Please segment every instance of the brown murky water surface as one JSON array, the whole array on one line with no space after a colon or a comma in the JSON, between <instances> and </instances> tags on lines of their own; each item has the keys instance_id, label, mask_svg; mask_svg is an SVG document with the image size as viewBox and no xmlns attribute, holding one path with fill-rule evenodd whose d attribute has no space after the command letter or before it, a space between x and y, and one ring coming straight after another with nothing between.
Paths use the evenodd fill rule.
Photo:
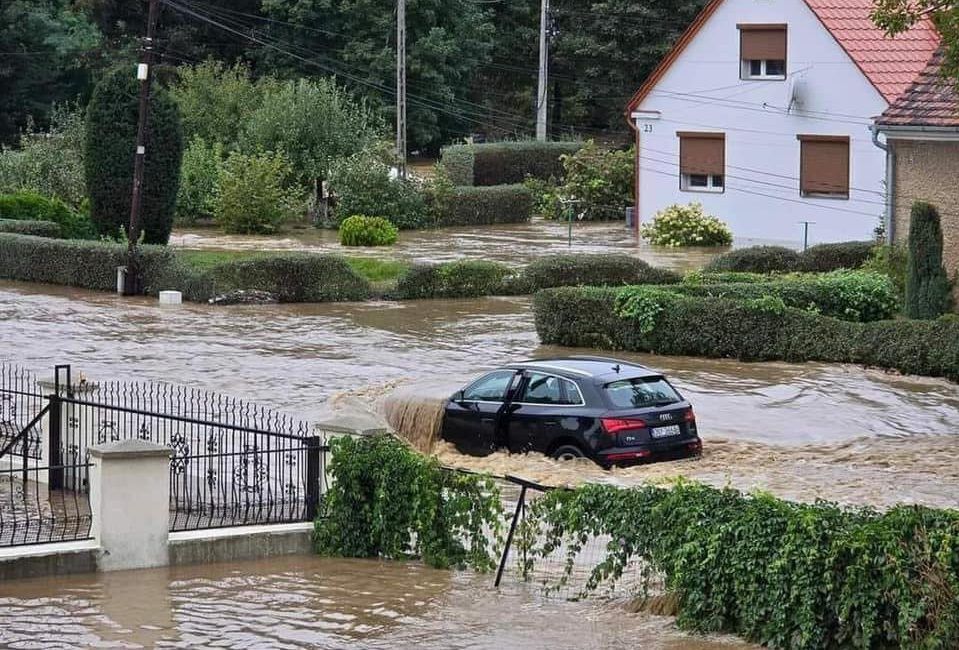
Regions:
<instances>
[{"instance_id":1,"label":"brown murky water surface","mask_svg":"<svg viewBox=\"0 0 959 650\"><path fill-rule=\"evenodd\" d=\"M731 638L689 636L676 630L672 619L625 612L621 603L592 604L547 600L520 584L510 584L498 591L491 590L490 577L433 570L414 564L288 556L264 561L111 573L0 584L0 646L12 648L142 648L146 647L317 648L523 649L574 648L665 650L714 650L755 647Z\"/></svg>"},{"instance_id":2,"label":"brown murky water surface","mask_svg":"<svg viewBox=\"0 0 959 650\"><path fill-rule=\"evenodd\" d=\"M142 379L177 382L247 398L315 420L362 408L382 413L387 396L400 387L391 418L405 435L414 438L433 435L441 401L475 373L518 358L571 352L538 346L527 298L322 305L283 305L219 308L197 305L161 308L154 301L37 285L0 283L0 356L48 373L54 363L70 362L90 378ZM771 490L791 498L819 498L884 506L897 502L916 502L955 507L959 504L959 458L955 424L959 419L959 386L943 380L898 376L852 366L742 362L626 354L630 358L664 370L695 406L706 449L702 461L669 463L605 472L587 464L561 465L540 457L496 455L474 460L439 447L444 462L558 483L585 480L642 481L683 474L716 483Z\"/></svg>"},{"instance_id":3,"label":"brown murky water surface","mask_svg":"<svg viewBox=\"0 0 959 650\"><path fill-rule=\"evenodd\" d=\"M626 228L622 222L608 223L574 222L570 244L568 223L537 220L530 223L497 225L495 229L487 226L446 228L437 230L403 231L396 245L383 249L341 247L337 231L308 228L292 230L280 237L227 235L216 229L177 230L171 238L171 245L190 249L331 252L425 262L441 262L464 258L494 260L516 264L525 264L537 257L562 253L624 253L639 257L655 265L681 270L698 269L725 249L710 248L677 250L650 246L638 241L634 231ZM735 246L747 246L760 242L753 240L737 240Z\"/></svg>"}]
</instances>

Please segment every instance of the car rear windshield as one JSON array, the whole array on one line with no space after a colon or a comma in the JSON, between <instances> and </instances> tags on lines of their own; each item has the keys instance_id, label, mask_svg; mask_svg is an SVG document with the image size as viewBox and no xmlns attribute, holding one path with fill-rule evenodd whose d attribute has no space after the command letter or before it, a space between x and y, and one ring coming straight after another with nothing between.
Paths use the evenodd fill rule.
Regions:
<instances>
[{"instance_id":1,"label":"car rear windshield","mask_svg":"<svg viewBox=\"0 0 959 650\"><path fill-rule=\"evenodd\" d=\"M616 408L628 409L633 408L641 408L674 403L680 401L680 395L661 377L619 380L605 385L604 389L612 404Z\"/></svg>"}]
</instances>

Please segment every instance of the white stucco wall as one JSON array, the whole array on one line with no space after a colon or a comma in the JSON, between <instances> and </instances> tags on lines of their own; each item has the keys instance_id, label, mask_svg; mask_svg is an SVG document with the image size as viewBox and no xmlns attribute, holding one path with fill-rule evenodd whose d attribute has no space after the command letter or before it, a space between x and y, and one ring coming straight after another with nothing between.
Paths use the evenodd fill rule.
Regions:
<instances>
[{"instance_id":1,"label":"white stucco wall","mask_svg":"<svg viewBox=\"0 0 959 650\"><path fill-rule=\"evenodd\" d=\"M884 212L884 153L871 143L870 118L882 112L888 104L802 0L725 0L639 106L636 112L659 111L660 119L635 118L640 133L639 176L639 218L647 220L668 204L700 201L707 211L729 223L737 239L761 239L798 243L803 236L799 221L816 221L810 228L810 242L868 239ZM797 133L850 136L850 199L804 198L799 193L800 147ZM721 194L679 191L679 139L676 131L716 131L726 133L726 191ZM740 80L740 34L737 23L787 23L787 81ZM787 112L791 79L802 79L803 106Z\"/></svg>"}]
</instances>

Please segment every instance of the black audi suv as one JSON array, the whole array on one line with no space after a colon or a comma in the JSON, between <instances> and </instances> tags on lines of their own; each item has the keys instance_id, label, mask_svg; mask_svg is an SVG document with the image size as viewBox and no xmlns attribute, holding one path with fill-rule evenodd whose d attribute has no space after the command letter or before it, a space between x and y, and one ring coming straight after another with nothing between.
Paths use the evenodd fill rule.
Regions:
<instances>
[{"instance_id":1,"label":"black audi suv","mask_svg":"<svg viewBox=\"0 0 959 650\"><path fill-rule=\"evenodd\" d=\"M702 448L692 407L661 373L641 365L600 357L569 357L525 361L507 365L484 375L453 395L446 405L441 436L466 454L485 455L501 447L516 452L536 451L561 459L588 457L604 467L660 458L678 458L700 454Z\"/></svg>"}]
</instances>

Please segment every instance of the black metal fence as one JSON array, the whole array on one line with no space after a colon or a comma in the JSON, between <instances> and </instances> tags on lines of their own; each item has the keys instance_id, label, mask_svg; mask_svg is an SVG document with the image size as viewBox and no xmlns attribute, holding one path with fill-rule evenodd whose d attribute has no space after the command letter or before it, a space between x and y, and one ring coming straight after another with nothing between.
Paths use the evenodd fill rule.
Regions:
<instances>
[{"instance_id":1,"label":"black metal fence","mask_svg":"<svg viewBox=\"0 0 959 650\"><path fill-rule=\"evenodd\" d=\"M46 479L51 469L65 473L76 474L88 472L88 465L48 467L31 466L0 469L0 547L82 540L90 538L91 518L87 494L72 490L52 489Z\"/></svg>"},{"instance_id":2,"label":"black metal fence","mask_svg":"<svg viewBox=\"0 0 959 650\"><path fill-rule=\"evenodd\" d=\"M0 519L0 546L8 545L4 531L15 524L22 530L25 516L40 521L37 514L51 509L17 505L17 500L60 501L62 512L57 520L74 519L88 536L89 449L95 445L133 438L170 446L170 530L176 531L218 527L311 521L316 515L323 484L326 447L306 422L250 402L188 387L148 382L92 382L73 376L70 366L56 366L52 385L45 396L31 374L12 366L0 366L0 398L14 407L16 416L0 432L0 468L5 468L10 497L0 501L6 519ZM61 540L71 539L67 528L60 526Z\"/></svg>"}]
</instances>

